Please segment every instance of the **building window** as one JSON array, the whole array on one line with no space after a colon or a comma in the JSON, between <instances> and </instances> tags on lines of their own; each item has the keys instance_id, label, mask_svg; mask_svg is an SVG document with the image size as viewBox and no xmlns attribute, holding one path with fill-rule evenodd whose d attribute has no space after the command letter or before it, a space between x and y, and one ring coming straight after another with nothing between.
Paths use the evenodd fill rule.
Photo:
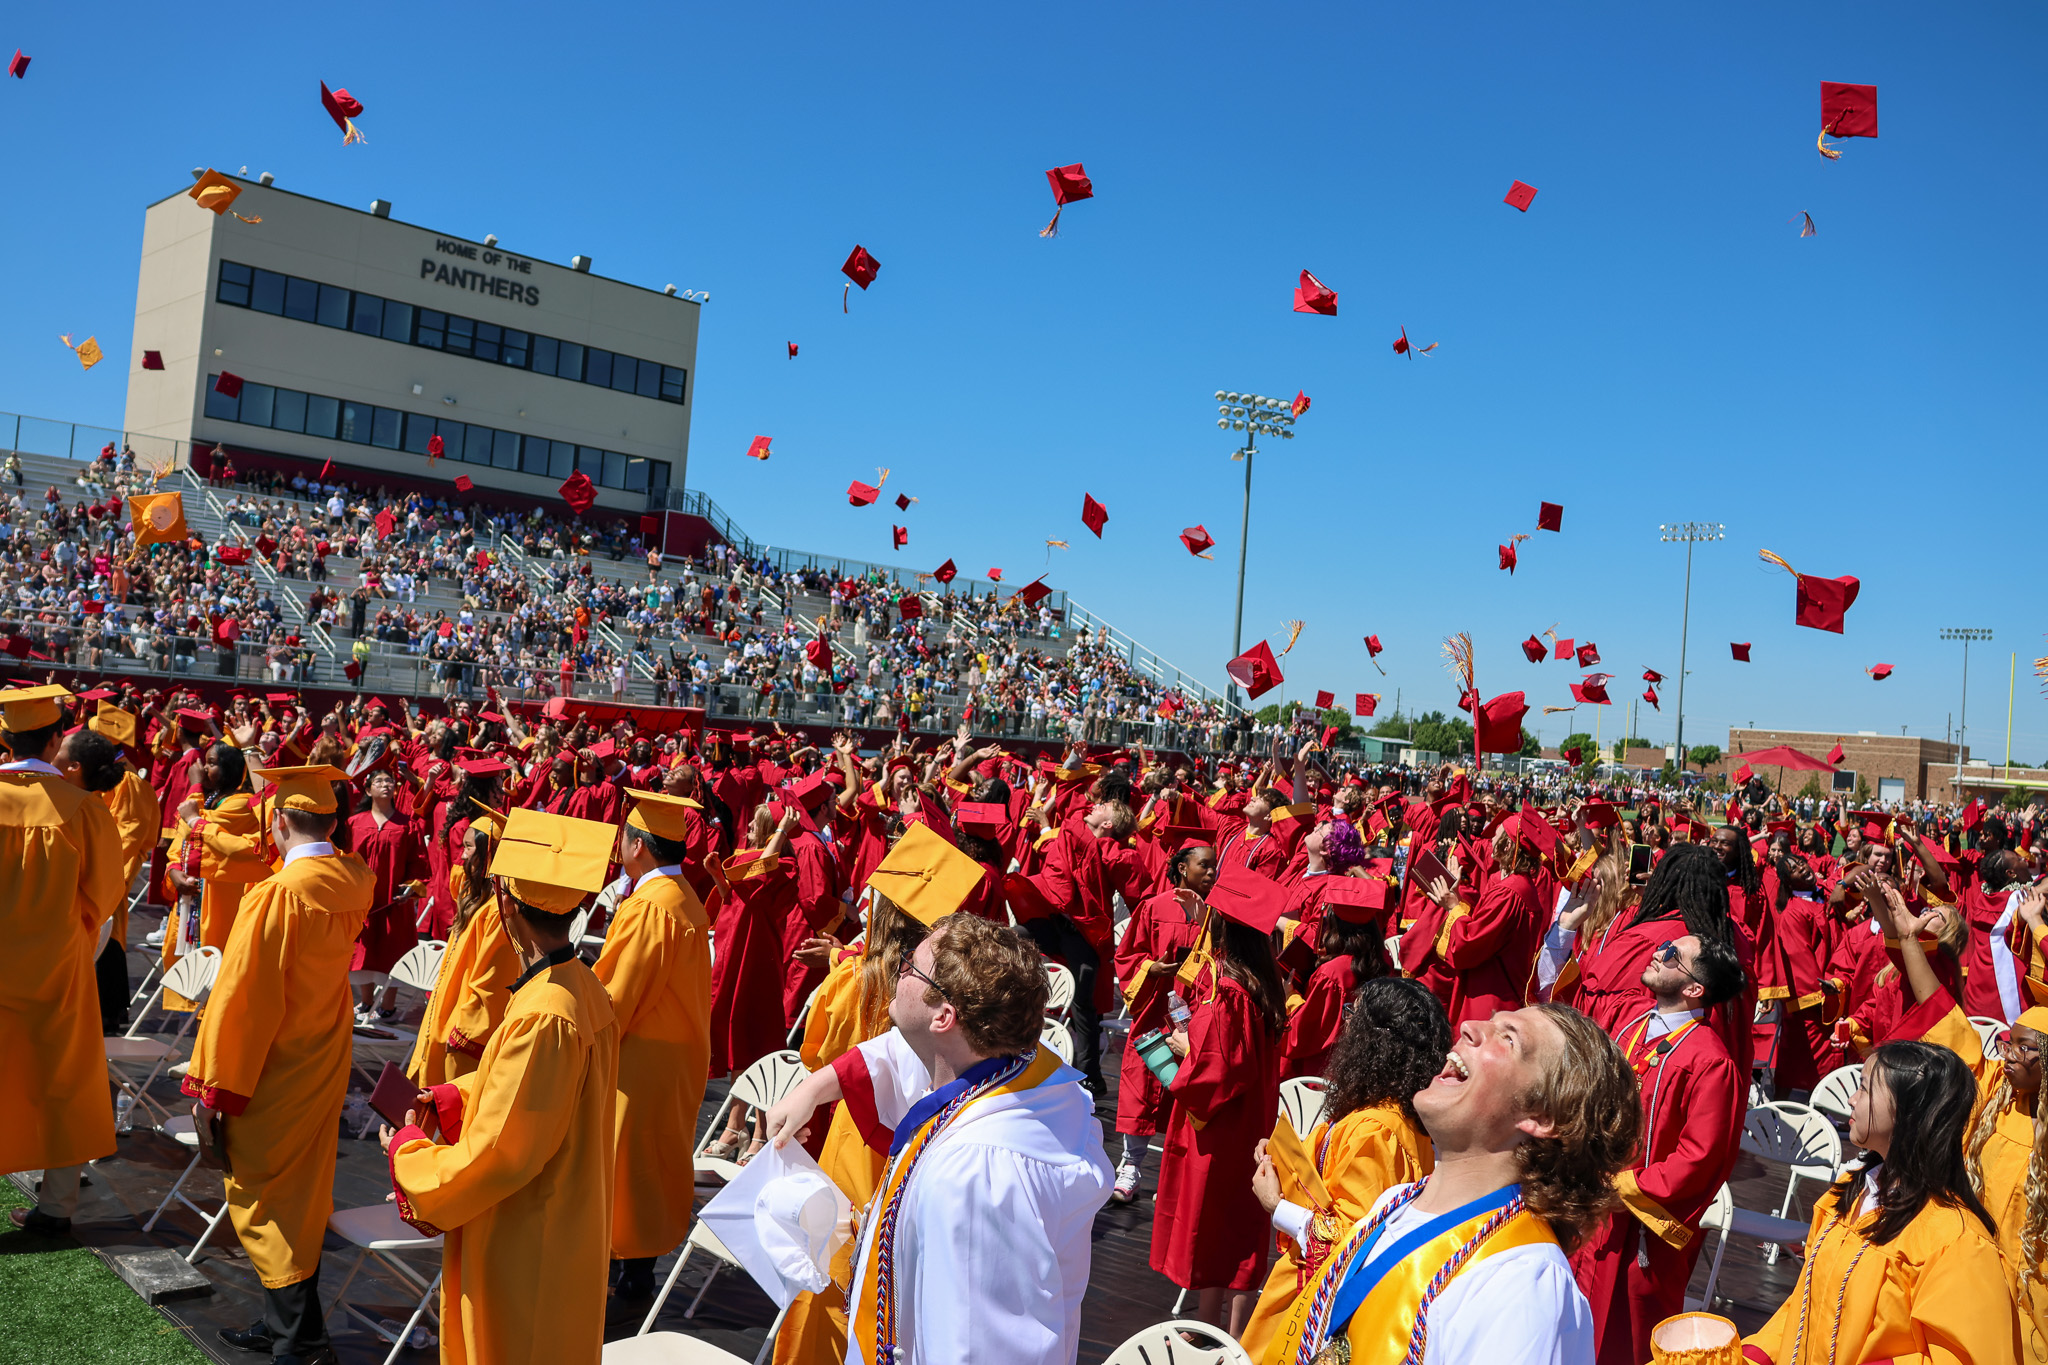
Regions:
<instances>
[{"instance_id":1,"label":"building window","mask_svg":"<svg viewBox=\"0 0 2048 1365\"><path fill-rule=\"evenodd\" d=\"M579 469L602 487L634 492L662 492L668 488L670 462L533 437L473 424L244 381L239 397L229 398L213 389L218 374L207 375L205 415L214 419L427 455L430 436L441 436L446 459L562 480Z\"/></svg>"},{"instance_id":2,"label":"building window","mask_svg":"<svg viewBox=\"0 0 2048 1365\"><path fill-rule=\"evenodd\" d=\"M683 369L488 323L223 260L215 295L218 302L452 353L679 405L687 402L687 374Z\"/></svg>"}]
</instances>

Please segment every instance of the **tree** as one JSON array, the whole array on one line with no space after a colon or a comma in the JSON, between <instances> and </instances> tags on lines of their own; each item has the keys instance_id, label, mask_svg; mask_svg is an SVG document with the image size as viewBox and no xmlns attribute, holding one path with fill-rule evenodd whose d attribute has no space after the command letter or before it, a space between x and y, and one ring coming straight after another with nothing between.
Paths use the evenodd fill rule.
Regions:
<instances>
[{"instance_id":1,"label":"tree","mask_svg":"<svg viewBox=\"0 0 2048 1365\"><path fill-rule=\"evenodd\" d=\"M1859 775L1857 779L1853 795L1853 801L1858 807L1867 806L1870 800L1871 793L1866 779Z\"/></svg>"},{"instance_id":2,"label":"tree","mask_svg":"<svg viewBox=\"0 0 2048 1365\"><path fill-rule=\"evenodd\" d=\"M1691 747L1687 752L1686 757L1689 763L1696 765L1704 772L1705 768L1719 761L1723 755L1718 746L1709 745Z\"/></svg>"},{"instance_id":3,"label":"tree","mask_svg":"<svg viewBox=\"0 0 2048 1365\"><path fill-rule=\"evenodd\" d=\"M1819 801L1826 799L1826 793L1822 787L1816 775L1809 773L1804 785L1797 794L1798 798Z\"/></svg>"},{"instance_id":4,"label":"tree","mask_svg":"<svg viewBox=\"0 0 2048 1365\"><path fill-rule=\"evenodd\" d=\"M1386 738L1407 738L1410 732L1411 720L1397 710L1389 715L1379 718L1368 732L1372 736Z\"/></svg>"},{"instance_id":5,"label":"tree","mask_svg":"<svg viewBox=\"0 0 2048 1365\"><path fill-rule=\"evenodd\" d=\"M1542 754L1542 745L1539 738L1526 729L1522 729L1522 744L1519 752L1519 756L1526 759L1531 758L1540 758Z\"/></svg>"},{"instance_id":6,"label":"tree","mask_svg":"<svg viewBox=\"0 0 2048 1365\"><path fill-rule=\"evenodd\" d=\"M1320 725L1325 728L1336 727L1337 733L1333 738L1334 743L1341 743L1350 737L1354 730L1351 713L1346 708L1334 707L1320 711Z\"/></svg>"},{"instance_id":7,"label":"tree","mask_svg":"<svg viewBox=\"0 0 2048 1365\"><path fill-rule=\"evenodd\" d=\"M1561 757L1568 749L1579 748L1585 751L1591 751L1595 749L1594 739L1591 733L1582 731L1569 734L1557 745Z\"/></svg>"},{"instance_id":8,"label":"tree","mask_svg":"<svg viewBox=\"0 0 2048 1365\"><path fill-rule=\"evenodd\" d=\"M1471 751L1473 743L1473 730L1471 725L1462 719L1448 717L1440 711L1434 711L1415 719L1413 741L1416 748L1449 756Z\"/></svg>"},{"instance_id":9,"label":"tree","mask_svg":"<svg viewBox=\"0 0 2048 1365\"><path fill-rule=\"evenodd\" d=\"M1660 747L1651 741L1640 736L1631 736L1626 741L1626 747L1630 749L1641 748L1653 748Z\"/></svg>"}]
</instances>

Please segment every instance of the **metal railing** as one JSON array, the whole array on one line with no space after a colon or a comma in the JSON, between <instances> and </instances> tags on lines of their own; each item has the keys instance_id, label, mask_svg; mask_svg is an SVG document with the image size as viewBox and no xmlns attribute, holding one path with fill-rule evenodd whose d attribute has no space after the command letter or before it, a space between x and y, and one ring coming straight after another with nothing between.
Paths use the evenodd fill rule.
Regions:
<instances>
[{"instance_id":1,"label":"metal railing","mask_svg":"<svg viewBox=\"0 0 2048 1365\"><path fill-rule=\"evenodd\" d=\"M67 422L13 413L0 413L0 450L87 461L96 457L102 448L110 443L118 454L124 447L134 450L139 462L150 467L189 468L192 445L188 442L91 424Z\"/></svg>"}]
</instances>

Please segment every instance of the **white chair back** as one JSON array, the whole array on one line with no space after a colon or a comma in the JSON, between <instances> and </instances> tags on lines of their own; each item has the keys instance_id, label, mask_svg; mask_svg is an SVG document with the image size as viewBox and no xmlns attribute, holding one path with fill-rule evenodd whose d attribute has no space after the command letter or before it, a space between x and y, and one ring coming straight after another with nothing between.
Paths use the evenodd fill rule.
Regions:
<instances>
[{"instance_id":1,"label":"white chair back","mask_svg":"<svg viewBox=\"0 0 2048 1365\"><path fill-rule=\"evenodd\" d=\"M572 920L568 940L571 945L581 946L589 922L592 917L592 907L586 906L575 914Z\"/></svg>"},{"instance_id":2,"label":"white chair back","mask_svg":"<svg viewBox=\"0 0 2048 1365\"><path fill-rule=\"evenodd\" d=\"M1299 1136L1306 1138L1321 1118L1327 1102L1327 1085L1322 1077L1296 1077L1282 1082L1279 1088L1279 1115L1287 1118Z\"/></svg>"},{"instance_id":3,"label":"white chair back","mask_svg":"<svg viewBox=\"0 0 2048 1365\"><path fill-rule=\"evenodd\" d=\"M1842 1161L1841 1138L1828 1118L1814 1107L1783 1100L1748 1110L1740 1147L1754 1155L1789 1166L1797 1177L1832 1181Z\"/></svg>"},{"instance_id":4,"label":"white chair back","mask_svg":"<svg viewBox=\"0 0 2048 1365\"><path fill-rule=\"evenodd\" d=\"M1076 986L1073 972L1062 964L1047 961L1046 965L1050 986L1050 993L1046 1009L1048 1015L1064 1016L1075 998Z\"/></svg>"},{"instance_id":5,"label":"white chair back","mask_svg":"<svg viewBox=\"0 0 2048 1365\"><path fill-rule=\"evenodd\" d=\"M1700 1225L1702 1231L1726 1232L1730 1225L1734 1207L1732 1193L1725 1182L1719 1189L1710 1205L1701 1218Z\"/></svg>"},{"instance_id":6,"label":"white chair back","mask_svg":"<svg viewBox=\"0 0 2048 1365\"><path fill-rule=\"evenodd\" d=\"M391 968L390 977L392 982L430 995L434 990L447 944L441 941L429 940L417 943Z\"/></svg>"},{"instance_id":7,"label":"white chair back","mask_svg":"<svg viewBox=\"0 0 2048 1365\"><path fill-rule=\"evenodd\" d=\"M770 1108L790 1093L808 1074L799 1053L793 1050L783 1050L763 1056L747 1067L733 1082L730 1093L736 1102L763 1109Z\"/></svg>"},{"instance_id":8,"label":"white chair back","mask_svg":"<svg viewBox=\"0 0 2048 1365\"><path fill-rule=\"evenodd\" d=\"M1987 1056L1991 1054L1994 1042L2006 1035L2009 1026L2001 1020L1978 1016L1968 1016L1967 1021L1979 1035L1981 1048Z\"/></svg>"},{"instance_id":9,"label":"white chair back","mask_svg":"<svg viewBox=\"0 0 2048 1365\"><path fill-rule=\"evenodd\" d=\"M1073 1047L1071 1034L1067 1025L1062 1021L1050 1018L1045 1021L1040 1040L1043 1045L1052 1051L1064 1062L1071 1064L1073 1057Z\"/></svg>"},{"instance_id":10,"label":"white chair back","mask_svg":"<svg viewBox=\"0 0 2048 1365\"><path fill-rule=\"evenodd\" d=\"M1864 1066L1858 1063L1836 1068L1821 1079L1812 1090L1810 1101L1812 1107L1845 1123L1850 1119L1854 1095L1861 1085Z\"/></svg>"},{"instance_id":11,"label":"white chair back","mask_svg":"<svg viewBox=\"0 0 2048 1365\"><path fill-rule=\"evenodd\" d=\"M1215 1326L1201 1321L1177 1319L1142 1329L1124 1342L1106 1358L1104 1365L1195 1365L1253 1365L1252 1358L1239 1343ZM1187 1338L1199 1340L1201 1345L1193 1345Z\"/></svg>"},{"instance_id":12,"label":"white chair back","mask_svg":"<svg viewBox=\"0 0 2048 1365\"><path fill-rule=\"evenodd\" d=\"M220 949L212 946L202 946L180 958L163 977L163 989L198 1004L203 1003L208 996L218 971L222 957Z\"/></svg>"}]
</instances>

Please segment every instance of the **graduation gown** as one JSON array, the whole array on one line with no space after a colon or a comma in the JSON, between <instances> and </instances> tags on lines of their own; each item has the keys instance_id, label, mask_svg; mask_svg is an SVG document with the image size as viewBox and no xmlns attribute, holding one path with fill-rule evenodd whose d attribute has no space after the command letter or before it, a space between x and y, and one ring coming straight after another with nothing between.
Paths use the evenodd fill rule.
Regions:
<instances>
[{"instance_id":1,"label":"graduation gown","mask_svg":"<svg viewBox=\"0 0 2048 1365\"><path fill-rule=\"evenodd\" d=\"M272 850L252 794L238 793L224 797L216 806L202 810L195 830L180 823L168 853L172 865L179 865L190 839L200 840L199 875L203 883L201 906L201 944L226 949L245 891L270 875ZM166 933L163 951L166 968L176 960L173 951L175 933Z\"/></svg>"},{"instance_id":2,"label":"graduation gown","mask_svg":"<svg viewBox=\"0 0 2048 1365\"><path fill-rule=\"evenodd\" d=\"M511 983L519 977L522 967L515 947L505 932L497 905L488 899L478 907L461 933L447 943L406 1072L423 1089L472 1073L506 1011ZM459 895L467 874L458 866L450 877L453 893Z\"/></svg>"},{"instance_id":3,"label":"graduation gown","mask_svg":"<svg viewBox=\"0 0 2048 1365\"><path fill-rule=\"evenodd\" d=\"M1447 914L1433 944L1434 961L1444 969L1440 991L1454 1032L1465 1020L1490 1018L1495 1011L1522 1007L1548 919L1529 878L1515 874L1489 879L1474 906L1457 905Z\"/></svg>"},{"instance_id":4,"label":"graduation gown","mask_svg":"<svg viewBox=\"0 0 2048 1365\"><path fill-rule=\"evenodd\" d=\"M127 894L143 864L157 847L161 838L161 808L156 792L139 772L130 770L116 787L100 794L114 820L120 843L122 890L115 912L110 941L125 948L127 940L128 915Z\"/></svg>"},{"instance_id":5,"label":"graduation gown","mask_svg":"<svg viewBox=\"0 0 2048 1365\"><path fill-rule=\"evenodd\" d=\"M794 953L806 939L831 931L844 916L837 856L814 830L801 830L791 837L789 860L795 866L796 896L782 925L782 1002L786 1027L793 1027L806 999L822 980L824 969L799 962Z\"/></svg>"},{"instance_id":6,"label":"graduation gown","mask_svg":"<svg viewBox=\"0 0 2048 1365\"><path fill-rule=\"evenodd\" d=\"M1269 1035L1245 988L1220 972L1207 999L1194 1006L1189 1028L1189 1050L1168 1090L1172 1101L1153 1222L1150 1257L1152 1268L1183 1288L1253 1289L1265 1280L1270 1224L1251 1187L1257 1143L1269 1135L1278 1104L1279 1066L1277 1039Z\"/></svg>"},{"instance_id":7,"label":"graduation gown","mask_svg":"<svg viewBox=\"0 0 2048 1365\"><path fill-rule=\"evenodd\" d=\"M567 948L516 982L509 1007L475 1072L434 1090L439 1142L413 1126L400 1130L390 1145L390 1170L401 1216L424 1233L444 1232L440 1359L448 1365L598 1365L602 1351L611 1239L619 1024L603 985Z\"/></svg>"},{"instance_id":8,"label":"graduation gown","mask_svg":"<svg viewBox=\"0 0 2048 1365\"><path fill-rule=\"evenodd\" d=\"M1176 989L1191 1006L1206 995L1211 973L1204 967L1194 983L1178 984L1176 970L1202 940L1206 909L1190 921L1171 892L1144 901L1130 916L1115 954L1115 969L1132 1022L1128 1036L1132 1040L1169 1026L1169 997ZM1167 1092L1143 1061L1135 1047L1124 1046L1120 1063L1115 1132L1136 1136L1151 1136L1161 1131L1168 1118L1170 1103Z\"/></svg>"},{"instance_id":9,"label":"graduation gown","mask_svg":"<svg viewBox=\"0 0 2048 1365\"><path fill-rule=\"evenodd\" d=\"M1351 955L1346 954L1322 962L1310 976L1300 1005L1290 1014L1281 1044L1281 1079L1322 1075L1344 1025L1346 1005L1360 981Z\"/></svg>"},{"instance_id":10,"label":"graduation gown","mask_svg":"<svg viewBox=\"0 0 2048 1365\"><path fill-rule=\"evenodd\" d=\"M709 1051L710 953L707 918L694 893L679 875L647 873L614 911L595 973L610 995L618 1021L615 1189L611 1255L622 1259L660 1256L677 1247L690 1230L694 1181L691 1153L704 1092Z\"/></svg>"},{"instance_id":11,"label":"graduation gown","mask_svg":"<svg viewBox=\"0 0 2048 1365\"><path fill-rule=\"evenodd\" d=\"M1747 1085L1720 1035L1706 1023L1686 1023L1655 1038L1648 1037L1649 1013L1623 1027L1617 1037L1638 1080L1644 1118L1642 1143L1632 1167L1614 1181L1623 1206L1571 1256L1575 1276L1593 1311L1598 1365L1641 1365L1650 1358L1650 1332L1659 1323L1683 1310L1685 1288L1705 1240L1699 1236L1699 1221L1733 1168L1746 1111Z\"/></svg>"},{"instance_id":12,"label":"graduation gown","mask_svg":"<svg viewBox=\"0 0 2048 1365\"><path fill-rule=\"evenodd\" d=\"M791 1024L781 1003L784 965L782 935L796 901L796 879L779 858L764 870L760 859L727 867L729 893L720 900L714 928L715 953L711 963L709 1019L709 1075L722 1077L740 1072L763 1056L784 1048Z\"/></svg>"},{"instance_id":13,"label":"graduation gown","mask_svg":"<svg viewBox=\"0 0 2048 1365\"><path fill-rule=\"evenodd\" d=\"M1300 1145L1313 1170L1295 1170L1269 1145L1281 1181L1283 1198L1308 1209L1310 1242L1306 1247L1284 1234L1279 1241L1280 1252L1239 1342L1256 1362L1280 1330L1306 1280L1316 1275L1334 1240L1367 1214L1386 1189L1425 1178L1434 1168L1434 1150L1428 1135L1396 1104L1388 1103L1350 1112L1334 1123L1317 1123Z\"/></svg>"},{"instance_id":14,"label":"graduation gown","mask_svg":"<svg viewBox=\"0 0 2048 1365\"><path fill-rule=\"evenodd\" d=\"M422 879L428 871L415 824L407 818L394 818L379 825L375 811L367 810L350 817L348 824L348 848L367 862L374 877L372 907L350 969L385 973L418 942L417 920L410 900L394 901L406 884Z\"/></svg>"},{"instance_id":15,"label":"graduation gown","mask_svg":"<svg viewBox=\"0 0 2048 1365\"><path fill-rule=\"evenodd\" d=\"M0 1171L11 1172L82 1164L115 1151L115 1137L93 962L99 926L115 913L124 896L119 832L105 804L57 775L10 768L0 769L0 875L6 887L0 898L0 940L6 943L9 970L0 974L0 1094L6 1097L6 1122L0 1122Z\"/></svg>"},{"instance_id":16,"label":"graduation gown","mask_svg":"<svg viewBox=\"0 0 2048 1365\"><path fill-rule=\"evenodd\" d=\"M315 1273L332 1204L336 1136L350 1068L354 1016L346 968L370 905L373 877L355 855L296 850L279 872L250 888L225 952L199 1030L183 1091L227 1115L226 1144L231 1171L225 1178L230 1218L265 1287L283 1288Z\"/></svg>"}]
</instances>

